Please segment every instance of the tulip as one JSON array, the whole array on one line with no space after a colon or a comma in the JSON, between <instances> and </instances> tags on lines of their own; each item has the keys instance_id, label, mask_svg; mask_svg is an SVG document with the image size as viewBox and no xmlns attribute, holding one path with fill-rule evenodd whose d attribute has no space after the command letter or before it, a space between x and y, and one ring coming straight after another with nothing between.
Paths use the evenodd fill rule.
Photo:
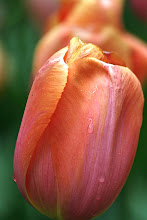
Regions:
<instances>
[{"instance_id":1,"label":"tulip","mask_svg":"<svg viewBox=\"0 0 147 220\"><path fill-rule=\"evenodd\" d=\"M42 213L52 218L66 220L88 220L102 213L111 205L118 195L124 184L127 178L133 162L137 147L140 129L142 122L142 112L144 99L140 83L131 70L124 66L124 63L117 55L105 52L93 44L87 44L75 37L70 42L69 46L62 49L53 55L44 65L39 71L33 83L27 102L16 145L14 159L14 177L20 191L26 200L34 207Z\"/></svg>"}]
</instances>

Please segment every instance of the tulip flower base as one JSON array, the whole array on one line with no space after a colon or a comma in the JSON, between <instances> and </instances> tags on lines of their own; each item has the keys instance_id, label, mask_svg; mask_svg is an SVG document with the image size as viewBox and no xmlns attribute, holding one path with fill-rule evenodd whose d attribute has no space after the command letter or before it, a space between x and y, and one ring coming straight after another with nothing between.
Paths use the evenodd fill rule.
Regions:
<instances>
[{"instance_id":1,"label":"tulip flower base","mask_svg":"<svg viewBox=\"0 0 147 220\"><path fill-rule=\"evenodd\" d=\"M42 213L54 219L65 220L88 220L103 213L113 202L116 198L121 190L128 176L135 156L142 119L143 104L144 100L140 83L132 71L127 68L122 60L115 54L104 52L98 47L90 43L83 43L77 36L71 40L69 45L56 53L47 61L39 71L35 78L29 95L16 144L14 159L14 174L17 185L24 198L34 207Z\"/></svg>"}]
</instances>

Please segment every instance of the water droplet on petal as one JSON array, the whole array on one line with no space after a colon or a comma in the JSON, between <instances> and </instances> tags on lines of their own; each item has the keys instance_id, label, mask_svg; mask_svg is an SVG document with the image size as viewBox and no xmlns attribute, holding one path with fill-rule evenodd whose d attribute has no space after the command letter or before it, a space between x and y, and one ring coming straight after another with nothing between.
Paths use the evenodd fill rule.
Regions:
<instances>
[{"instance_id":1,"label":"water droplet on petal","mask_svg":"<svg viewBox=\"0 0 147 220\"><path fill-rule=\"evenodd\" d=\"M93 121L91 117L89 120L88 133L92 133L93 131Z\"/></svg>"},{"instance_id":2,"label":"water droplet on petal","mask_svg":"<svg viewBox=\"0 0 147 220\"><path fill-rule=\"evenodd\" d=\"M15 183L16 181L16 179L14 174L13 173L13 179Z\"/></svg>"},{"instance_id":3,"label":"water droplet on petal","mask_svg":"<svg viewBox=\"0 0 147 220\"><path fill-rule=\"evenodd\" d=\"M99 182L102 183L104 182L104 177L102 175L99 179Z\"/></svg>"}]
</instances>

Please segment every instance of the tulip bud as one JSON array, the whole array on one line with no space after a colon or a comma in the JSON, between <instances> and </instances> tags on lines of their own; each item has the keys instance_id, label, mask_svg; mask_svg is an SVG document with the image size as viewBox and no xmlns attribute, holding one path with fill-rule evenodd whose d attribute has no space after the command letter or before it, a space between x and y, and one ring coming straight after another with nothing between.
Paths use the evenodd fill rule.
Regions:
<instances>
[{"instance_id":1,"label":"tulip bud","mask_svg":"<svg viewBox=\"0 0 147 220\"><path fill-rule=\"evenodd\" d=\"M123 63L118 57L112 54L104 52L95 45L84 43L77 38L73 38L68 46L59 51L50 58L39 71L33 83L26 106L16 145L14 159L14 175L18 188L26 200L34 207L44 214L52 218L66 220L88 220L95 216L99 215L107 209L117 197L127 178L135 156L142 119L142 112L144 99L140 83L136 77Z\"/></svg>"}]
</instances>

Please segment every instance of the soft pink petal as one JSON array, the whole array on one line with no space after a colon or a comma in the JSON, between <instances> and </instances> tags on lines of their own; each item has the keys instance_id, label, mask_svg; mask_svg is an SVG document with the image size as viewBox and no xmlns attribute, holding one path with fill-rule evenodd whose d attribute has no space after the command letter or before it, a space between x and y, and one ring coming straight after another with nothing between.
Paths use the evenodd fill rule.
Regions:
<instances>
[{"instance_id":1,"label":"soft pink petal","mask_svg":"<svg viewBox=\"0 0 147 220\"><path fill-rule=\"evenodd\" d=\"M49 144L51 148L52 155L55 173L57 180L61 213L67 219L83 219L81 214L79 218L78 217L79 208L77 211L77 206L74 201L74 197L72 194L77 191L82 190L82 183L81 179L83 175L84 166L86 153L88 149L88 145L91 134L91 130L88 134L88 129L96 129L97 124L93 125L91 124L90 126L95 126L90 128L89 128L89 124L95 122L91 122L91 120L98 121L101 113L101 117L105 117L107 106L109 82L107 73L95 62L91 62L88 58L84 58L78 61L75 65L69 68L69 75L67 85L60 100L57 108L53 116L49 125ZM95 95L96 91L100 91L100 96L103 98L98 100L99 104L104 102L102 111L98 111L98 106L95 107L96 100L94 100ZM75 199L80 201L80 197L75 197Z\"/></svg>"},{"instance_id":2,"label":"soft pink petal","mask_svg":"<svg viewBox=\"0 0 147 220\"><path fill-rule=\"evenodd\" d=\"M55 110L60 99L65 86L67 82L68 68L64 62L63 57L68 48L62 50L62 57L57 55L61 53L59 51L53 58L46 62L46 63L39 72L35 79L31 89L25 110L17 140L15 151L14 164L14 175L18 186L24 197L27 199L25 184L25 179L27 170L33 154L35 148L49 122L51 117Z\"/></svg>"},{"instance_id":3,"label":"soft pink petal","mask_svg":"<svg viewBox=\"0 0 147 220\"><path fill-rule=\"evenodd\" d=\"M99 29L105 25L110 25L121 28L122 24L121 19L122 10L123 6L123 0L81 0L74 6L66 18L65 21L69 25L77 26L78 27L85 28L89 27L93 29Z\"/></svg>"},{"instance_id":4,"label":"soft pink petal","mask_svg":"<svg viewBox=\"0 0 147 220\"><path fill-rule=\"evenodd\" d=\"M67 220L86 220L104 211L114 200L120 191L127 177L133 162L137 146L140 128L142 121L143 95L140 84L133 73L129 69L104 63L92 58L84 58L76 61L69 67L69 71L68 82L54 114L49 125L49 144L51 148L53 161L58 188L61 213Z\"/></svg>"},{"instance_id":5,"label":"soft pink petal","mask_svg":"<svg viewBox=\"0 0 147 220\"><path fill-rule=\"evenodd\" d=\"M52 157L49 144L48 137L49 136L48 132L48 128L46 128L36 146L34 151L27 171L26 180L26 188L29 199L34 207L44 214L45 214L53 218L57 217L57 189L56 182L53 165L52 161Z\"/></svg>"},{"instance_id":6,"label":"soft pink petal","mask_svg":"<svg viewBox=\"0 0 147 220\"><path fill-rule=\"evenodd\" d=\"M56 26L53 30L42 37L37 46L35 52L33 64L33 76L35 77L37 73L39 70L50 57L59 50L64 47L67 46L70 40L73 36L73 34L70 30L69 32L69 27L60 25L62 26L56 28ZM70 29L71 31L71 28Z\"/></svg>"},{"instance_id":7,"label":"soft pink petal","mask_svg":"<svg viewBox=\"0 0 147 220\"><path fill-rule=\"evenodd\" d=\"M97 125L97 130L94 137L91 136L91 139L88 144L87 157L86 155L85 161L82 190L75 190L73 194L74 200L70 207L76 207L78 213L78 209L80 214L85 213L85 219L87 216L91 217L104 211L114 200L125 183L133 162L138 142L139 132L142 120L143 96L140 85L131 72L125 68L111 65L107 65L106 68L110 74L111 80L109 91L109 97L106 116L107 117L100 119ZM77 199L81 194L81 199L78 204ZM97 106L101 107L97 101ZM102 122L102 128L99 126ZM96 97L99 97L98 93Z\"/></svg>"}]
</instances>

